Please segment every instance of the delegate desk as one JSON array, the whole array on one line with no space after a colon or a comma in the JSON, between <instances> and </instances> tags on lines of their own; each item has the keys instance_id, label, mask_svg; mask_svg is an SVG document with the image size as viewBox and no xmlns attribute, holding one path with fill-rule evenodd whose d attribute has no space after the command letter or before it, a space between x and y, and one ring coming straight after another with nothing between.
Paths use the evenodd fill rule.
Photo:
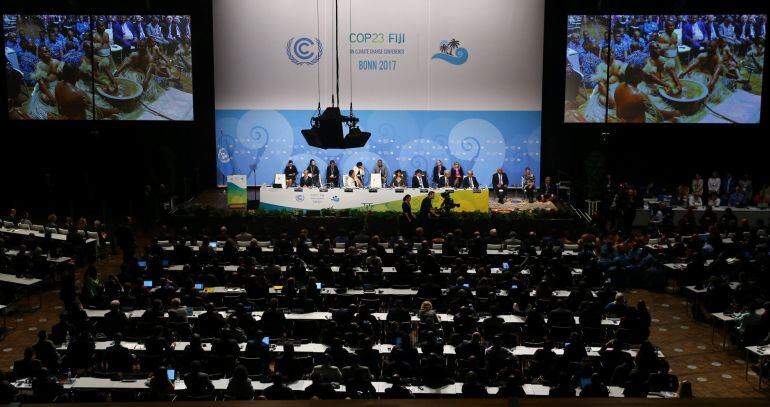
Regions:
<instances>
[{"instance_id":1,"label":"delegate desk","mask_svg":"<svg viewBox=\"0 0 770 407\"><path fill-rule=\"evenodd\" d=\"M0 233L13 236L21 237L25 237L32 236L37 239L44 239L46 236L46 234L41 232L29 229L12 228L0 227ZM67 241L67 235L58 233L51 233L50 235L51 239L56 241L63 242ZM84 240L86 244L96 244L96 239L92 238L88 238Z\"/></svg>"},{"instance_id":2,"label":"delegate desk","mask_svg":"<svg viewBox=\"0 0 770 407\"><path fill-rule=\"evenodd\" d=\"M332 319L332 312L317 311L306 313L285 313L286 321L309 322L327 321ZM525 318L519 315L507 314L496 316L503 319L504 323L525 324ZM92 319L102 319L109 310L100 310L86 309L85 311L87 316ZM600 324L604 327L617 327L621 321L617 318L604 318ZM442 313L437 315L438 319L443 323L452 323L455 315ZM133 310L125 313L129 319L139 319L146 310ZM375 312L371 314L380 322L387 320L387 313L383 312ZM194 320L206 311L195 310L188 315L188 319ZM263 311L255 311L250 314L257 320L261 319ZM410 322L416 325L420 320L418 315L411 315ZM229 314L224 311L218 311L225 319ZM478 322L481 323L489 317L479 317ZM574 317L575 321L575 325L580 325L579 317Z\"/></svg>"},{"instance_id":3,"label":"delegate desk","mask_svg":"<svg viewBox=\"0 0 770 407\"><path fill-rule=\"evenodd\" d=\"M43 289L40 286L39 293L40 299L40 303L38 307L34 308L31 305L31 291L32 287L40 284L43 280L36 278L22 277L18 277L14 275L4 273L0 273L0 284L14 285L23 287L27 290L28 305L30 309L35 309L42 308Z\"/></svg>"},{"instance_id":4,"label":"delegate desk","mask_svg":"<svg viewBox=\"0 0 770 407\"><path fill-rule=\"evenodd\" d=\"M63 385L65 390L136 391L148 390L147 379L135 379L113 380L109 378L85 377L78 377ZM462 383L453 383L437 388L415 385L405 386L416 396L462 396ZM545 397L549 395L550 387L538 384L524 384L522 387L527 396L538 397ZM302 392L312 384L312 380L298 380L286 384L293 392ZM226 392L230 379L217 379L211 381L216 392ZM377 394L384 394L386 389L392 387L391 383L373 380L372 384ZM21 392L31 392L31 381L26 379L14 382L13 385ZM252 386L257 393L262 392L272 384L259 381L251 381ZM623 387L609 386L609 397L623 397ZM650 393L647 398L673 398L675 394L667 392ZM174 392L185 392L187 388L183 380L177 379L174 383ZM486 386L487 392L494 397L500 389L494 386ZM346 387L342 385L335 385L335 391L342 394L346 393ZM580 393L581 388L576 388L576 394Z\"/></svg>"},{"instance_id":5,"label":"delegate desk","mask_svg":"<svg viewBox=\"0 0 770 407\"><path fill-rule=\"evenodd\" d=\"M758 364L760 367L760 371L758 375L758 387L761 391L762 386L763 376L762 368L764 360L770 357L770 345L765 345L761 346L749 346L745 348L746 352L745 364L746 368L746 380L748 380L749 364L749 356L755 356L758 360Z\"/></svg>"},{"instance_id":6,"label":"delegate desk","mask_svg":"<svg viewBox=\"0 0 770 407\"><path fill-rule=\"evenodd\" d=\"M438 208L444 199L439 196L446 190L452 191L451 198L460 206L453 210L459 212L489 212L489 190L485 188L472 190L401 188L403 189L387 188L372 189L366 188L359 188L349 189L335 188L324 190L317 188L275 188L263 186L260 189L260 208L268 211L283 210L318 210L364 209L376 212L401 212L401 204L406 193L412 196L412 208L415 212L419 210L421 202L431 189L436 195L433 201L433 207Z\"/></svg>"}]
</instances>

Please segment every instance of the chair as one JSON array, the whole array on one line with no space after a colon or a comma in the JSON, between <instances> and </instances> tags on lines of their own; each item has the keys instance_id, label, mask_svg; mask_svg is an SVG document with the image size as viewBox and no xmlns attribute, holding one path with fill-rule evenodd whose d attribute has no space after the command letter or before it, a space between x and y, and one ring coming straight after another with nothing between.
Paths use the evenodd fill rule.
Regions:
<instances>
[{"instance_id":1,"label":"chair","mask_svg":"<svg viewBox=\"0 0 770 407\"><path fill-rule=\"evenodd\" d=\"M442 248L442 244L440 243L433 243L432 245L432 249L437 250L441 250Z\"/></svg>"},{"instance_id":2,"label":"chair","mask_svg":"<svg viewBox=\"0 0 770 407\"><path fill-rule=\"evenodd\" d=\"M83 230L76 230L77 235L84 238L86 237L86 232Z\"/></svg>"},{"instance_id":3,"label":"chair","mask_svg":"<svg viewBox=\"0 0 770 407\"><path fill-rule=\"evenodd\" d=\"M265 367L264 367L261 359L257 357L251 357L239 356L238 363L244 365L247 369L251 376L252 375L260 374L264 373Z\"/></svg>"},{"instance_id":4,"label":"chair","mask_svg":"<svg viewBox=\"0 0 770 407\"><path fill-rule=\"evenodd\" d=\"M57 234L57 230L58 229L54 228L45 227L44 229L45 233Z\"/></svg>"},{"instance_id":5,"label":"chair","mask_svg":"<svg viewBox=\"0 0 770 407\"><path fill-rule=\"evenodd\" d=\"M335 243L335 248L340 249L345 249L345 243Z\"/></svg>"},{"instance_id":6,"label":"chair","mask_svg":"<svg viewBox=\"0 0 770 407\"><path fill-rule=\"evenodd\" d=\"M166 247L171 246L171 244L169 240L159 240L158 243L159 246L162 247Z\"/></svg>"},{"instance_id":7,"label":"chair","mask_svg":"<svg viewBox=\"0 0 770 407\"><path fill-rule=\"evenodd\" d=\"M578 250L579 246L576 244L565 244L564 247L565 250L576 251Z\"/></svg>"},{"instance_id":8,"label":"chair","mask_svg":"<svg viewBox=\"0 0 770 407\"><path fill-rule=\"evenodd\" d=\"M20 223L18 226L19 229L30 230L30 225L26 223Z\"/></svg>"},{"instance_id":9,"label":"chair","mask_svg":"<svg viewBox=\"0 0 770 407\"><path fill-rule=\"evenodd\" d=\"M250 242L248 241L238 241L237 243L236 241L237 247L244 247L244 248L249 246L250 244Z\"/></svg>"},{"instance_id":10,"label":"chair","mask_svg":"<svg viewBox=\"0 0 770 407\"><path fill-rule=\"evenodd\" d=\"M15 227L16 226L12 223L14 222L4 221L3 222L3 227L10 229L14 229Z\"/></svg>"},{"instance_id":11,"label":"chair","mask_svg":"<svg viewBox=\"0 0 770 407\"><path fill-rule=\"evenodd\" d=\"M596 344L601 345L606 343L606 329L602 327L585 327L585 326L581 328L584 340L588 344Z\"/></svg>"},{"instance_id":12,"label":"chair","mask_svg":"<svg viewBox=\"0 0 770 407\"><path fill-rule=\"evenodd\" d=\"M300 356L302 357L297 357L295 358L297 362L298 362L302 369L303 374L308 374L312 373L313 368L314 364L313 359L311 356Z\"/></svg>"},{"instance_id":13,"label":"chair","mask_svg":"<svg viewBox=\"0 0 770 407\"><path fill-rule=\"evenodd\" d=\"M189 323L185 322L167 322L167 329L175 333L178 339L190 339L192 331Z\"/></svg>"},{"instance_id":14,"label":"chair","mask_svg":"<svg viewBox=\"0 0 770 407\"><path fill-rule=\"evenodd\" d=\"M549 340L556 342L562 342L568 339L570 334L574 330L570 327L560 326L551 326L549 329L549 335L548 333Z\"/></svg>"},{"instance_id":15,"label":"chair","mask_svg":"<svg viewBox=\"0 0 770 407\"><path fill-rule=\"evenodd\" d=\"M34 225L34 223L31 227L31 230L41 233L45 233L45 228L41 225Z\"/></svg>"},{"instance_id":16,"label":"chair","mask_svg":"<svg viewBox=\"0 0 770 407\"><path fill-rule=\"evenodd\" d=\"M502 250L502 244L487 244L487 250Z\"/></svg>"},{"instance_id":17,"label":"chair","mask_svg":"<svg viewBox=\"0 0 770 407\"><path fill-rule=\"evenodd\" d=\"M366 243L355 243L355 247L360 250L363 249L367 249L365 248L369 245Z\"/></svg>"},{"instance_id":18,"label":"chair","mask_svg":"<svg viewBox=\"0 0 770 407\"><path fill-rule=\"evenodd\" d=\"M269 241L258 241L257 243L258 247L262 248L266 248L270 246L271 244L271 242Z\"/></svg>"},{"instance_id":19,"label":"chair","mask_svg":"<svg viewBox=\"0 0 770 407\"><path fill-rule=\"evenodd\" d=\"M58 228L58 233L64 235L68 235L70 230L62 228Z\"/></svg>"}]
</instances>

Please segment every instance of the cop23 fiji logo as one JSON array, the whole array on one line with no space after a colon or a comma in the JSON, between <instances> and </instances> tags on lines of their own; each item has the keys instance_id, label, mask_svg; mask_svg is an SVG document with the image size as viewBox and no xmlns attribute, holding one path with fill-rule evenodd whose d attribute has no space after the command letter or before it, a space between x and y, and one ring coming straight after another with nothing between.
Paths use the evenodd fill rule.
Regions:
<instances>
[{"instance_id":1,"label":"cop23 fiji logo","mask_svg":"<svg viewBox=\"0 0 770 407\"><path fill-rule=\"evenodd\" d=\"M314 65L319 61L323 54L323 46L321 42L318 38L308 37L293 37L286 43L286 53L289 60L296 65L300 66L305 65Z\"/></svg>"},{"instance_id":2,"label":"cop23 fiji logo","mask_svg":"<svg viewBox=\"0 0 770 407\"><path fill-rule=\"evenodd\" d=\"M433 55L430 59L439 59L454 65L461 65L468 61L468 52L466 48L460 47L460 41L454 38L450 40L442 40L439 45L439 52Z\"/></svg>"}]
</instances>

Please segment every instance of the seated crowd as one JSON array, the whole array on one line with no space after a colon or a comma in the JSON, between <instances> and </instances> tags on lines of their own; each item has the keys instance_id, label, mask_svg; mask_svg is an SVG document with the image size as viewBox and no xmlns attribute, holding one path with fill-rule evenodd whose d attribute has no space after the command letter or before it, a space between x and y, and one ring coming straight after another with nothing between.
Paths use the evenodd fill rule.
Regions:
<instances>
[{"instance_id":1,"label":"seated crowd","mask_svg":"<svg viewBox=\"0 0 770 407\"><path fill-rule=\"evenodd\" d=\"M682 390L649 338L651 317L644 302L628 304L623 293L629 286L661 290L673 279L678 287L693 286L707 291L692 309L697 318L716 312L734 313L737 323L730 336L739 345L770 343L770 296L766 270L769 263L765 223L733 222L723 219L663 231L653 228L627 233L592 226L574 238L553 233L499 236L495 228L486 232L438 231L430 237L419 227L410 238L371 236L362 231L301 230L298 234L253 235L245 228L233 234L224 225L213 233L179 226L174 233L162 225L139 256L135 250L130 218L115 234L124 256L120 271L101 280L95 264L87 268L79 285L70 277L62 283L61 296L66 308L50 332L40 331L38 342L25 351L8 379L32 378L32 400L49 401L69 395L55 378L67 375L150 378L141 399L162 401L175 396L174 383L167 378L167 369L172 367L187 384L183 397L211 398L220 393L229 398L338 398L412 397L409 385L437 388L461 382L463 397L524 396L524 384L548 385L552 396L608 396L608 386L622 387L624 396L645 396L652 392ZM329 318L289 321L287 314L327 311ZM303 344L323 344L323 353L301 354L294 349ZM311 380L303 394L287 387L301 378ZM215 391L211 381L220 378L230 380L226 392ZM414 290L412 295L382 295L385 288ZM372 382L389 382L393 386L378 395ZM273 383L262 391L254 391L252 380ZM144 343L141 352L122 345L123 341ZM520 344L537 349L530 355L515 352ZM89 310L110 309L101 317L89 317ZM241 290L212 292L213 287L237 287ZM97 341L111 341L105 350L96 350ZM685 263L683 270L671 270L669 263ZM363 295L345 291L364 287ZM504 319L507 315L519 317L519 323ZM128 317L127 311L143 310Z\"/></svg>"}]
</instances>

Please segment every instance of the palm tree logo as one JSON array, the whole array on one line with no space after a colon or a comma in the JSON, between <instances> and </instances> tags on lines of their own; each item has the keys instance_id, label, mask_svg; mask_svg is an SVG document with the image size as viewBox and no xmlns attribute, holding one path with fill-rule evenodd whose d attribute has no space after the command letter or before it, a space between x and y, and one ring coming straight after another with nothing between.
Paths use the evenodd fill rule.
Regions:
<instances>
[{"instance_id":1,"label":"palm tree logo","mask_svg":"<svg viewBox=\"0 0 770 407\"><path fill-rule=\"evenodd\" d=\"M453 38L453 39L449 41L448 45L449 49L449 54L452 55L454 51L454 50L458 48L460 44L460 41L457 40Z\"/></svg>"},{"instance_id":2,"label":"palm tree logo","mask_svg":"<svg viewBox=\"0 0 770 407\"><path fill-rule=\"evenodd\" d=\"M440 52L433 55L430 59L440 59L455 65L460 65L466 62L468 58L468 52L466 48L461 47L461 42L455 38L450 39L452 40L442 40L439 45L438 49Z\"/></svg>"},{"instance_id":3,"label":"palm tree logo","mask_svg":"<svg viewBox=\"0 0 770 407\"><path fill-rule=\"evenodd\" d=\"M444 41L440 44L439 49L440 52L450 56L454 55L454 51L460 46L460 41L457 40L453 38L449 41Z\"/></svg>"}]
</instances>

